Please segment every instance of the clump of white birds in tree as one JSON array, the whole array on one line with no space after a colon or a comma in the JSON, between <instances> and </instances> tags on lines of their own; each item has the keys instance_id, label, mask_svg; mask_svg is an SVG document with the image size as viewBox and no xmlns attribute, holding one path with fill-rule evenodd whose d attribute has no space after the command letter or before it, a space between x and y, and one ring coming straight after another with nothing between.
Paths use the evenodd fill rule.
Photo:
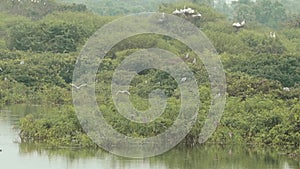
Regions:
<instances>
[{"instance_id":1,"label":"clump of white birds in tree","mask_svg":"<svg viewBox=\"0 0 300 169\"><path fill-rule=\"evenodd\" d=\"M172 14L177 15L181 15L190 16L194 18L199 18L203 16L198 12L195 12L197 11L193 9L188 7L187 9L185 5L183 9L178 9L180 10L176 9L176 10L172 12Z\"/></svg>"},{"instance_id":2,"label":"clump of white birds in tree","mask_svg":"<svg viewBox=\"0 0 300 169\"><path fill-rule=\"evenodd\" d=\"M30 2L36 4L41 4L46 5L46 1L44 0L10 0L13 2L17 1L19 3L23 3Z\"/></svg>"},{"instance_id":3,"label":"clump of white birds in tree","mask_svg":"<svg viewBox=\"0 0 300 169\"><path fill-rule=\"evenodd\" d=\"M39 3L41 1L37 0L31 0L32 3Z\"/></svg>"}]
</instances>

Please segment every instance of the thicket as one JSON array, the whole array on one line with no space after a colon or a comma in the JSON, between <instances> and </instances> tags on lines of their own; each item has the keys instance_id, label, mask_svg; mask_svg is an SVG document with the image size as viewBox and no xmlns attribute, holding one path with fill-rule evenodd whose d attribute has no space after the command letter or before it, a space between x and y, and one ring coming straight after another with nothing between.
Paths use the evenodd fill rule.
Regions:
<instances>
[{"instance_id":1,"label":"thicket","mask_svg":"<svg viewBox=\"0 0 300 169\"><path fill-rule=\"evenodd\" d=\"M299 31L299 18L289 17L287 22L279 19L279 23L289 23L275 30L265 25L274 26L270 23L264 25L256 21L247 22L245 28L238 30L231 27L231 22L226 20L226 17L207 6L187 3L187 6L194 8L204 16L200 19L186 18L200 28L209 38L218 52L225 68L227 79L227 101L226 108L221 121L209 142L219 144L246 144L271 145L287 153L300 154L300 91L299 46L300 42ZM13 104L22 103L63 105L61 108L52 108L51 111L28 115L20 121L20 136L23 142L47 143L52 146L75 146L88 147L95 146L83 131L71 105L71 89L72 75L77 56L88 37L99 28L113 19L114 17L99 16L88 12L53 11L36 21L32 21L31 18L1 13L0 25L1 29L0 50L0 99L3 104ZM167 108L163 115L148 125L144 125L131 122L118 114L111 99L110 83L114 70L126 56L142 48L157 47L171 51L182 58L193 71L198 82L202 106L198 113L198 118L195 125L182 143L186 145L195 145L211 102L210 89L207 73L202 63L190 64L195 56L184 44L173 39L162 36L148 34L129 38L114 47L107 55L100 66L96 77L97 83L96 88L97 100L106 119L117 131L132 137L143 137L154 136L162 132L171 125L176 117L180 103L180 92L175 80L169 75L163 72L155 70L148 70L133 79L130 90L132 103L140 110L145 110L149 108L148 95L154 89L164 89L169 97ZM170 13L177 8L182 8L185 4L164 4L158 9L162 12ZM276 31L276 38L268 36L270 31ZM185 59L186 53L190 53L190 57Z\"/></svg>"}]
</instances>

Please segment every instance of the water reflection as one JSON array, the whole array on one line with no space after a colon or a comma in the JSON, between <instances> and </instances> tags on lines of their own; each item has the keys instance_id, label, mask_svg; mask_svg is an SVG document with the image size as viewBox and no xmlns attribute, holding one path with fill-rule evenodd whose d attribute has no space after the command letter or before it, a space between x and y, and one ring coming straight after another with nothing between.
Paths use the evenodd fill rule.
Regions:
<instances>
[{"instance_id":1,"label":"water reflection","mask_svg":"<svg viewBox=\"0 0 300 169\"><path fill-rule=\"evenodd\" d=\"M291 159L284 156L281 156L269 149L265 149L257 151L250 147L240 146L220 146L210 145L200 146L192 148L178 147L162 155L156 157L144 159L130 159L118 157L101 150L85 149L73 149L69 148L61 149L49 149L41 145L29 144L18 144L18 130L13 127L18 121L19 117L31 112L40 111L47 111L45 108L36 106L15 106L0 112L0 148L4 150L0 154L1 168L26 169L86 169L258 169L300 169L300 159Z\"/></svg>"}]
</instances>

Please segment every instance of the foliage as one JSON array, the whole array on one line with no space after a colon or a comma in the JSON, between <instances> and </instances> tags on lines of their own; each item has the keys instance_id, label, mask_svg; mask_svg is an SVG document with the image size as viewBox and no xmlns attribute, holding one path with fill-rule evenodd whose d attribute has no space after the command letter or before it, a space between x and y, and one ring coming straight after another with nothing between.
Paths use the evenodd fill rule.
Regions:
<instances>
[{"instance_id":1,"label":"foliage","mask_svg":"<svg viewBox=\"0 0 300 169\"><path fill-rule=\"evenodd\" d=\"M2 0L0 3L0 11L3 12L20 15L24 16L29 17L34 20L40 19L45 16L55 11L74 11L82 12L87 11L87 7L85 5L81 4L74 4L74 3L70 5L64 4L59 4L54 0Z\"/></svg>"},{"instance_id":2,"label":"foliage","mask_svg":"<svg viewBox=\"0 0 300 169\"><path fill-rule=\"evenodd\" d=\"M182 16L193 23L205 33L217 50L223 63L227 78L227 105L221 121L216 123L217 130L208 142L218 144L248 144L269 145L282 148L284 152L299 152L299 98L300 92L299 61L299 28L297 24L297 18L289 21L287 26L279 26L286 22L285 8L279 3L262 0L255 3L246 0L236 3L236 10L239 14L238 19L248 16L252 18L245 27L239 30L233 29L231 21L226 20L225 16L206 5L190 3L161 4L158 11L171 14L176 8L181 8L186 5L197 10L204 16L198 20ZM84 7L74 5L75 11L68 6L63 12L56 9L47 13L39 13L39 21L32 21L28 18L1 13L0 25L1 29L0 72L0 97L3 104L25 103L65 105L63 107L53 108L48 112L43 112L26 116L20 121L21 137L23 142L46 143L54 147L65 146L96 147L81 128L71 105L71 89L72 75L77 56L88 37L92 35L96 30L116 17L99 16L86 12ZM146 110L151 106L148 99L150 92L156 89L163 89L168 97L167 102L167 107L163 115L147 125L132 122L120 115L111 99L111 81L114 71L127 56L141 49L156 47L170 51L183 60L195 74L199 87L201 107L196 122L191 131L181 143L190 146L196 144L211 103L209 80L205 66L199 61L195 64L191 64L195 55L186 45L170 37L151 34L144 34L128 38L115 45L107 54L100 66L96 76L97 83L96 90L97 102L101 103L99 107L108 123L118 131L132 137L145 137L154 136L165 131L176 119L181 101L177 82L167 73L153 69L149 69L141 72L133 79L130 85L130 99L133 105L140 110ZM276 37L270 37L269 32L273 32L276 27ZM189 52L189 58L184 57ZM118 14L114 10L111 14ZM22 12L26 16L32 16Z\"/></svg>"},{"instance_id":3,"label":"foliage","mask_svg":"<svg viewBox=\"0 0 300 169\"><path fill-rule=\"evenodd\" d=\"M125 1L119 0L112 1L100 0L92 0L88 1L78 0L59 0L59 2L62 2L70 4L75 3L84 3L90 10L103 16L114 16L125 15L135 13L146 12L150 12L157 11L158 6L162 3L173 3L180 0L173 1L175 0L129 0Z\"/></svg>"},{"instance_id":4,"label":"foliage","mask_svg":"<svg viewBox=\"0 0 300 169\"><path fill-rule=\"evenodd\" d=\"M70 103L70 87L68 83L71 83L72 72L76 58L74 55L68 54L53 55L52 53L44 53L40 54L29 52L13 52L1 49L0 54L1 57L0 64L1 69L0 74L1 79L0 83L3 87L2 88L1 101L5 103L20 103L20 98L25 102L33 102L39 104L49 102L56 104ZM62 93L65 97L59 97Z\"/></svg>"},{"instance_id":5,"label":"foliage","mask_svg":"<svg viewBox=\"0 0 300 169\"><path fill-rule=\"evenodd\" d=\"M66 53L73 52L77 51L77 47L82 46L86 39L90 36L99 28L105 23L111 19L107 18L102 18L92 17L93 22L89 23L85 18L90 15L70 12L65 14L61 13L55 13L48 16L44 19L34 23L24 23L16 25L10 29L9 36L7 44L9 49L14 50L22 50L26 51L28 50L36 52L43 52ZM58 20L54 21L54 17L61 18ZM71 20L67 19L68 18L77 18Z\"/></svg>"},{"instance_id":6,"label":"foliage","mask_svg":"<svg viewBox=\"0 0 300 169\"><path fill-rule=\"evenodd\" d=\"M287 22L288 27L293 28L300 28L300 14L296 15L294 15L290 18L289 19Z\"/></svg>"},{"instance_id":7,"label":"foliage","mask_svg":"<svg viewBox=\"0 0 300 169\"><path fill-rule=\"evenodd\" d=\"M287 11L283 4L278 1L274 2L270 0L257 0L256 2L252 2L248 0L244 0L246 1L237 1L233 2L233 7L236 11L235 18L238 20L256 21L258 22L266 25L273 28L277 28L281 27L280 23L281 23L287 19L288 15L287 16Z\"/></svg>"},{"instance_id":8,"label":"foliage","mask_svg":"<svg viewBox=\"0 0 300 169\"><path fill-rule=\"evenodd\" d=\"M96 145L86 136L81 128L76 116L75 117L74 110L70 107L67 106L59 108L54 108L50 109L51 113L43 113L35 115L35 116L31 114L27 116L20 120L20 129L21 127L20 136L22 142L46 143L50 146L54 146L55 147L59 146L78 147L90 147Z\"/></svg>"},{"instance_id":9,"label":"foliage","mask_svg":"<svg viewBox=\"0 0 300 169\"><path fill-rule=\"evenodd\" d=\"M235 60L235 63L240 63L235 65L230 62L224 62L225 68L227 68L234 72L239 71L255 76L262 77L274 80L280 81L282 85L288 87L292 87L297 84L300 80L299 63L300 65L300 57L296 55L281 55L276 56L267 54L258 54L254 55L245 57L237 56L231 56L230 60Z\"/></svg>"}]
</instances>

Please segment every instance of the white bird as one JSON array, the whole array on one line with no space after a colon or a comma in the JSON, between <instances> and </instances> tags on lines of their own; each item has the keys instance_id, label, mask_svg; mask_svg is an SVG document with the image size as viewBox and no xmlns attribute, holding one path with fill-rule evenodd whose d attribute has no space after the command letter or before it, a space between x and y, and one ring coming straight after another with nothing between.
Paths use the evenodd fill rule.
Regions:
<instances>
[{"instance_id":1,"label":"white bird","mask_svg":"<svg viewBox=\"0 0 300 169\"><path fill-rule=\"evenodd\" d=\"M130 95L130 92L126 90L121 90L117 91L116 95L121 94L125 94Z\"/></svg>"},{"instance_id":2,"label":"white bird","mask_svg":"<svg viewBox=\"0 0 300 169\"><path fill-rule=\"evenodd\" d=\"M20 65L23 65L25 62L24 61L20 61Z\"/></svg>"},{"instance_id":3,"label":"white bird","mask_svg":"<svg viewBox=\"0 0 300 169\"><path fill-rule=\"evenodd\" d=\"M235 27L240 27L242 25L240 23L236 22L237 23L233 23L232 26Z\"/></svg>"},{"instance_id":4,"label":"white bird","mask_svg":"<svg viewBox=\"0 0 300 169\"><path fill-rule=\"evenodd\" d=\"M162 17L157 20L160 22L164 22L165 20L165 16L166 18L164 11L162 14Z\"/></svg>"},{"instance_id":5,"label":"white bird","mask_svg":"<svg viewBox=\"0 0 300 169\"><path fill-rule=\"evenodd\" d=\"M177 15L175 14L181 14L181 13L176 7L176 10L171 13L173 14Z\"/></svg>"},{"instance_id":6,"label":"white bird","mask_svg":"<svg viewBox=\"0 0 300 169\"><path fill-rule=\"evenodd\" d=\"M180 82L184 82L188 79L186 77L183 77Z\"/></svg>"},{"instance_id":7,"label":"white bird","mask_svg":"<svg viewBox=\"0 0 300 169\"><path fill-rule=\"evenodd\" d=\"M185 9L185 13L190 14L194 14L195 12L196 11L190 8L186 8L188 9Z\"/></svg>"},{"instance_id":8,"label":"white bird","mask_svg":"<svg viewBox=\"0 0 300 169\"><path fill-rule=\"evenodd\" d=\"M241 23L241 25L245 25L246 21L244 19Z\"/></svg>"},{"instance_id":9,"label":"white bird","mask_svg":"<svg viewBox=\"0 0 300 169\"><path fill-rule=\"evenodd\" d=\"M196 64L196 58L194 58L192 63L195 64Z\"/></svg>"},{"instance_id":10,"label":"white bird","mask_svg":"<svg viewBox=\"0 0 300 169\"><path fill-rule=\"evenodd\" d=\"M246 22L244 19L241 23L237 22L232 24L232 26L238 29L244 27Z\"/></svg>"},{"instance_id":11,"label":"white bird","mask_svg":"<svg viewBox=\"0 0 300 169\"><path fill-rule=\"evenodd\" d=\"M186 59L189 58L189 53L187 53L185 57Z\"/></svg>"},{"instance_id":12,"label":"white bird","mask_svg":"<svg viewBox=\"0 0 300 169\"><path fill-rule=\"evenodd\" d=\"M233 134L232 132L228 132L229 138L232 138Z\"/></svg>"},{"instance_id":13,"label":"white bird","mask_svg":"<svg viewBox=\"0 0 300 169\"><path fill-rule=\"evenodd\" d=\"M81 89L79 88L83 87L88 85L85 83L78 86L72 83L70 84L73 88L74 87L77 89Z\"/></svg>"},{"instance_id":14,"label":"white bird","mask_svg":"<svg viewBox=\"0 0 300 169\"><path fill-rule=\"evenodd\" d=\"M276 38L276 36L275 32L270 32L269 35L271 38Z\"/></svg>"},{"instance_id":15,"label":"white bird","mask_svg":"<svg viewBox=\"0 0 300 169\"><path fill-rule=\"evenodd\" d=\"M291 90L287 87L283 87L283 91L289 92Z\"/></svg>"},{"instance_id":16,"label":"white bird","mask_svg":"<svg viewBox=\"0 0 300 169\"><path fill-rule=\"evenodd\" d=\"M201 17L203 16L199 13L195 14L192 15L193 18Z\"/></svg>"}]
</instances>

